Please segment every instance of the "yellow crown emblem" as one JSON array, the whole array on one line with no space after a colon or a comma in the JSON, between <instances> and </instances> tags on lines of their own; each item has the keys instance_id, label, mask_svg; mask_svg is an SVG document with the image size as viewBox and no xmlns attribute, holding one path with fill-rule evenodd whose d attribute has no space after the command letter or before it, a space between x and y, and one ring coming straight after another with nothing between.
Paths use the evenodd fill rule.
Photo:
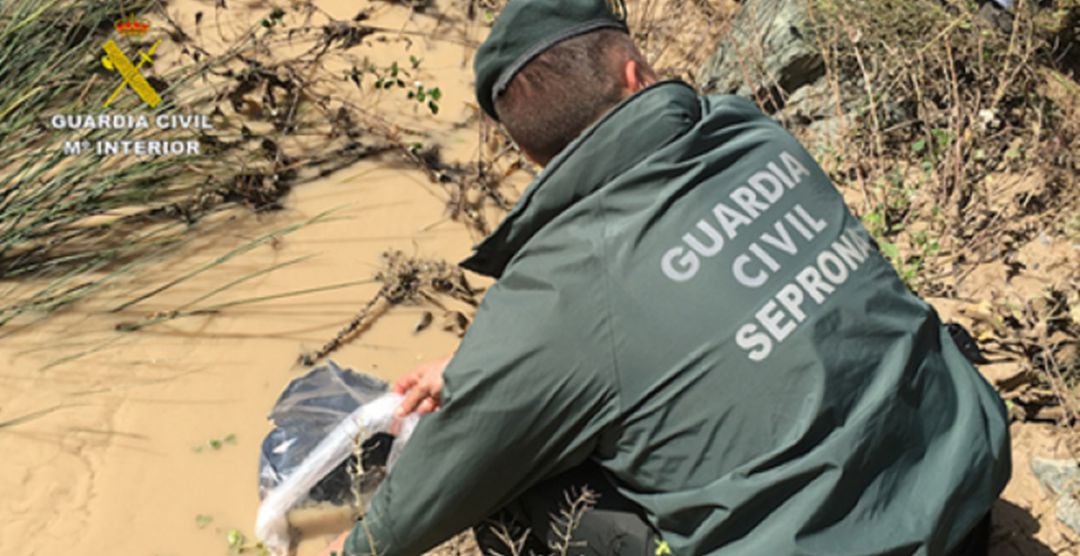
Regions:
<instances>
[{"instance_id":1,"label":"yellow crown emblem","mask_svg":"<svg viewBox=\"0 0 1080 556\"><path fill-rule=\"evenodd\" d=\"M124 36L141 36L147 33L152 25L148 21L137 18L133 16L128 16L115 22L115 27L117 32Z\"/></svg>"}]
</instances>

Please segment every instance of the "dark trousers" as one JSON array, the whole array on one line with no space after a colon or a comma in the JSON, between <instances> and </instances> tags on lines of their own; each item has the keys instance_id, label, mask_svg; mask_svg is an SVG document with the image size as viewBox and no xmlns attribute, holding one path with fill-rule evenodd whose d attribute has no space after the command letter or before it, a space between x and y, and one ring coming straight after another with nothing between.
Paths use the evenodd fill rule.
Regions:
<instances>
[{"instance_id":1,"label":"dark trousers","mask_svg":"<svg viewBox=\"0 0 1080 556\"><path fill-rule=\"evenodd\" d=\"M619 494L603 471L596 465L590 462L536 485L508 506L474 529L481 551L486 555L512 553L506 542L524 538L524 545L516 552L525 556L553 554L557 546L570 542L573 549L567 552L575 555L598 556L656 556L662 553L659 536L648 523L641 508ZM988 514L949 556L988 556L991 521ZM591 509L582 514L568 541L566 537L566 517L564 513L586 488L595 495Z\"/></svg>"}]
</instances>

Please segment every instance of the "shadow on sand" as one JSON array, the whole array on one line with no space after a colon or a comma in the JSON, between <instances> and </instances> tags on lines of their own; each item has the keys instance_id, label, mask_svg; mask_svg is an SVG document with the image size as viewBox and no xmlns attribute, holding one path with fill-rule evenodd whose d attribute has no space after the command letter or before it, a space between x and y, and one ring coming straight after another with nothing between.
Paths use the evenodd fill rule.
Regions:
<instances>
[{"instance_id":1,"label":"shadow on sand","mask_svg":"<svg viewBox=\"0 0 1080 556\"><path fill-rule=\"evenodd\" d=\"M1040 529L1040 523L1030 512L1005 500L998 500L993 509L993 528L991 538L990 556L1059 556L1056 552L1035 537Z\"/></svg>"}]
</instances>

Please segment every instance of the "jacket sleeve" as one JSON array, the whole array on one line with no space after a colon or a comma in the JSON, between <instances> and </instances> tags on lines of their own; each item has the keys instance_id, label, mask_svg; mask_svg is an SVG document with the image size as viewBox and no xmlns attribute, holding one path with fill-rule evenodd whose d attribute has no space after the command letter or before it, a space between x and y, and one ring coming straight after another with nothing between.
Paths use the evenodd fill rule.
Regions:
<instances>
[{"instance_id":1,"label":"jacket sleeve","mask_svg":"<svg viewBox=\"0 0 1080 556\"><path fill-rule=\"evenodd\" d=\"M346 556L377 554L381 556L418 555L489 516L537 482L581 463L592 453L602 432L616 417L618 405L608 321L601 310L567 298L566 288L557 290L541 279L510 276L506 276L488 292L473 324L445 372L442 409L423 418L386 481L380 486L364 519L356 525L346 544Z\"/></svg>"}]
</instances>

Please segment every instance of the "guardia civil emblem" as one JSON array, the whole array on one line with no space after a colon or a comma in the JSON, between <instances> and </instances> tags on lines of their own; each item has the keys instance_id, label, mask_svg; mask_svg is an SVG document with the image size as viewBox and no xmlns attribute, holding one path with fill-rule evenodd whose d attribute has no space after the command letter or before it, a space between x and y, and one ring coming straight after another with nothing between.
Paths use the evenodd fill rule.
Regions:
<instances>
[{"instance_id":1,"label":"guardia civil emblem","mask_svg":"<svg viewBox=\"0 0 1080 556\"><path fill-rule=\"evenodd\" d=\"M113 39L109 39L103 46L105 55L101 60L102 65L107 69L118 73L121 80L112 93L105 101L104 106L108 108L124 90L130 87L139 98L152 108L158 106L162 100L159 94L140 72L144 65L153 63L153 56L161 42L160 38L146 51L139 50L134 56L139 62L133 62ZM141 37L149 31L151 25L148 21L137 19L132 16L116 22L115 26L117 33L125 37Z\"/></svg>"}]
</instances>

